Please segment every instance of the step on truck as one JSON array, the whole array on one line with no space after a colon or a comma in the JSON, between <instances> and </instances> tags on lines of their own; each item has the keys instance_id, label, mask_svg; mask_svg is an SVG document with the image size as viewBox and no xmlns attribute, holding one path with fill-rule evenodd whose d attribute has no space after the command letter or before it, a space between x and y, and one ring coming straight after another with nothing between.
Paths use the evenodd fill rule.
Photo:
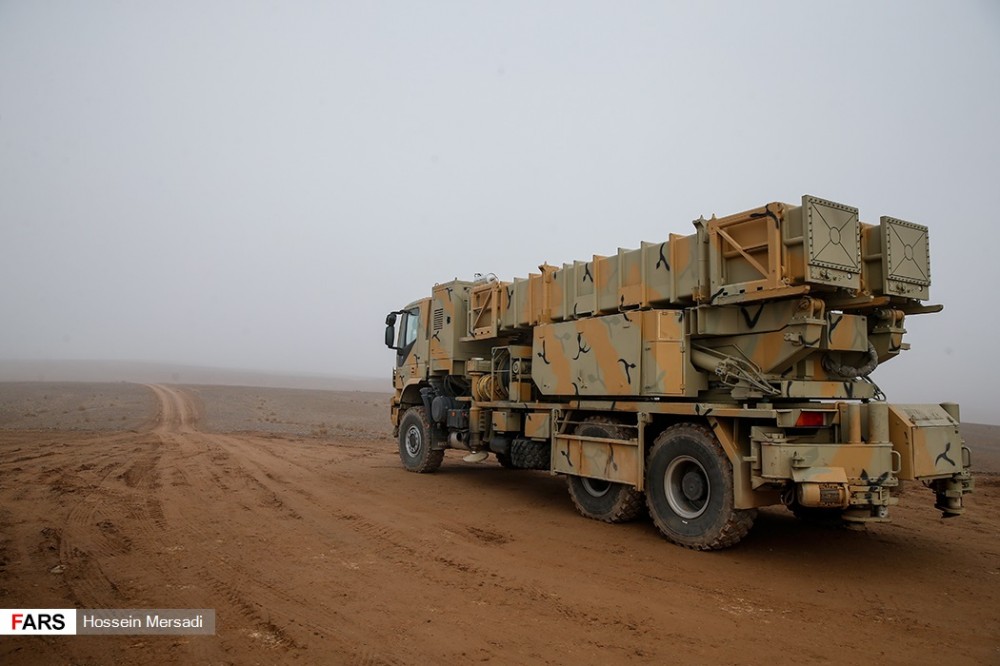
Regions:
<instances>
[{"instance_id":1,"label":"step on truck","mask_svg":"<svg viewBox=\"0 0 1000 666\"><path fill-rule=\"evenodd\" d=\"M433 472L441 465L446 448L468 451L467 460L485 460L491 453L503 467L542 470L565 477L572 501L583 516L607 522L629 521L648 513L667 540L706 551L735 545L750 531L759 506L783 505L802 518L858 524L887 521L902 481L919 481L933 491L935 506L945 516L961 515L964 495L973 491L970 453L960 434L958 404L889 404L871 375L910 347L903 341L907 317L940 312L943 306L929 304L930 268L928 228L899 219L881 216L878 225L861 222L856 208L806 195L799 205L774 203L726 217L694 220L695 232L556 267L544 263L530 276L502 282L492 274L434 285L430 295L386 316L385 344L396 351L391 417L403 467L412 472Z\"/></svg>"}]
</instances>

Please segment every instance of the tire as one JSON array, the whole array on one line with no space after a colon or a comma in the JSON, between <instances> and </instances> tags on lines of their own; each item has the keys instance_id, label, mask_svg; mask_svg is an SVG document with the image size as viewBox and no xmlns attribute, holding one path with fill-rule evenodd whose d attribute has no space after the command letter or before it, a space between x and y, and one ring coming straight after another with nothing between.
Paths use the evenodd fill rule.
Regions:
<instances>
[{"instance_id":1,"label":"tire","mask_svg":"<svg viewBox=\"0 0 1000 666\"><path fill-rule=\"evenodd\" d=\"M431 449L431 427L423 407L413 407L405 412L400 422L399 433L399 455L405 469L412 472L421 473L427 473L436 471L443 461L444 451Z\"/></svg>"},{"instance_id":2,"label":"tire","mask_svg":"<svg viewBox=\"0 0 1000 666\"><path fill-rule=\"evenodd\" d=\"M646 500L653 522L667 539L682 546L699 550L715 550L733 546L749 533L756 515L756 509L738 510L734 508L733 474L731 464L720 443L708 428L694 424L677 424L666 429L657 437L648 455L646 470Z\"/></svg>"},{"instance_id":3,"label":"tire","mask_svg":"<svg viewBox=\"0 0 1000 666\"><path fill-rule=\"evenodd\" d=\"M501 466L506 469L517 469L514 465L510 455L502 453L495 453L494 455Z\"/></svg>"},{"instance_id":4,"label":"tire","mask_svg":"<svg viewBox=\"0 0 1000 666\"><path fill-rule=\"evenodd\" d=\"M511 465L516 468L523 469L550 470L550 447L548 443L537 442L529 440L517 439L511 445L510 455Z\"/></svg>"},{"instance_id":5,"label":"tire","mask_svg":"<svg viewBox=\"0 0 1000 666\"><path fill-rule=\"evenodd\" d=\"M585 517L609 523L619 523L634 520L644 515L645 509L643 493L629 485L584 477L569 475L567 479L569 493L576 508ZM602 417L592 417L579 424L574 432L578 435L622 439L627 439L627 434L622 427Z\"/></svg>"}]
</instances>

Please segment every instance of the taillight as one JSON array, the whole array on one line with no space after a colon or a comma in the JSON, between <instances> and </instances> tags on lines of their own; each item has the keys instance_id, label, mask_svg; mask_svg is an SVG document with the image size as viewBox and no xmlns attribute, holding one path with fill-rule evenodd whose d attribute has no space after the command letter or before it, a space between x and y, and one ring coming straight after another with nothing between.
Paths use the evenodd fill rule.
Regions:
<instances>
[{"instance_id":1,"label":"taillight","mask_svg":"<svg viewBox=\"0 0 1000 666\"><path fill-rule=\"evenodd\" d=\"M802 411L799 416L795 424L796 427L821 427L825 425L825 412L811 411Z\"/></svg>"}]
</instances>

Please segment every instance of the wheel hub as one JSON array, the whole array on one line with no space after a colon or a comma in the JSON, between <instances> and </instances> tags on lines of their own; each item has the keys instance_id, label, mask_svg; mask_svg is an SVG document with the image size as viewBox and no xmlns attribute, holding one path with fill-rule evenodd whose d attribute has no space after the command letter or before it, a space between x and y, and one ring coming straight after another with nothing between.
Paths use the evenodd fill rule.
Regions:
<instances>
[{"instance_id":1,"label":"wheel hub","mask_svg":"<svg viewBox=\"0 0 1000 666\"><path fill-rule=\"evenodd\" d=\"M689 500L694 501L701 499L704 495L705 485L703 478L697 471L692 470L684 474L681 483L681 488L685 497Z\"/></svg>"},{"instance_id":2,"label":"wheel hub","mask_svg":"<svg viewBox=\"0 0 1000 666\"><path fill-rule=\"evenodd\" d=\"M419 454L421 447L421 434L419 428L416 426L412 426L406 431L405 440L405 447L407 454L411 457L415 457Z\"/></svg>"},{"instance_id":3,"label":"wheel hub","mask_svg":"<svg viewBox=\"0 0 1000 666\"><path fill-rule=\"evenodd\" d=\"M707 510L711 495L711 485L707 472L701 463L692 456L684 455L678 455L668 465L664 474L664 488L667 501L672 511L683 519L689 520L697 518Z\"/></svg>"},{"instance_id":4,"label":"wheel hub","mask_svg":"<svg viewBox=\"0 0 1000 666\"><path fill-rule=\"evenodd\" d=\"M583 477L581 481L582 485L587 492L589 494L594 497L602 497L608 493L611 487L609 482L601 480Z\"/></svg>"}]
</instances>

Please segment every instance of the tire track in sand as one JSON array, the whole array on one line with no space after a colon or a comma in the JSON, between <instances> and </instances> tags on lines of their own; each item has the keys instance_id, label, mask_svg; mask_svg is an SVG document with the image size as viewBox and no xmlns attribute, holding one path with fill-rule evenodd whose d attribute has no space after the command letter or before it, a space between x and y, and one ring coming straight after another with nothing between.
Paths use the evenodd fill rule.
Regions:
<instances>
[{"instance_id":1,"label":"tire track in sand","mask_svg":"<svg viewBox=\"0 0 1000 666\"><path fill-rule=\"evenodd\" d=\"M365 630L330 605L317 614L314 602L324 601L321 597L311 601L300 590L290 589L285 578L274 574L275 566L295 553L273 554L265 546L271 537L269 525L282 525L280 541L287 544L288 526L302 519L282 499L243 464L248 453L261 445L252 437L233 437L202 432L198 426L201 414L195 399L182 389L160 385L151 386L161 405L151 429L164 443L165 454L162 465L170 500L163 499L165 525L176 543L169 547L183 551L188 577L194 580L204 606L217 608L217 634L224 642L245 643L249 639L264 649L302 649L302 644L317 635L336 645L335 652L357 663L388 663L366 647ZM315 534L308 528L293 530L301 543ZM266 557L245 558L246 546Z\"/></svg>"}]
</instances>

